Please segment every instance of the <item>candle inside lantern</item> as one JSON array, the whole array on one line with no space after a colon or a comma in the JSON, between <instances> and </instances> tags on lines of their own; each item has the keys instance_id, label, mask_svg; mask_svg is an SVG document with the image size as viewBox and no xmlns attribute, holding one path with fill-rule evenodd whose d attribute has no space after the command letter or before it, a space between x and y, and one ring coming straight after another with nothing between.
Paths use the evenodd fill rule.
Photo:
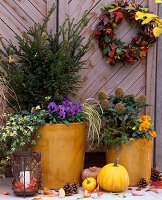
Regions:
<instances>
[{"instance_id":1,"label":"candle inside lantern","mask_svg":"<svg viewBox=\"0 0 162 200\"><path fill-rule=\"evenodd\" d=\"M29 186L30 182L30 171L24 171L26 172L23 171L21 172L20 173L20 181L21 183L22 181L23 185L25 185L25 189L26 188ZM24 184L24 180L25 180L25 184ZM25 175L25 179L24 178Z\"/></svg>"}]
</instances>

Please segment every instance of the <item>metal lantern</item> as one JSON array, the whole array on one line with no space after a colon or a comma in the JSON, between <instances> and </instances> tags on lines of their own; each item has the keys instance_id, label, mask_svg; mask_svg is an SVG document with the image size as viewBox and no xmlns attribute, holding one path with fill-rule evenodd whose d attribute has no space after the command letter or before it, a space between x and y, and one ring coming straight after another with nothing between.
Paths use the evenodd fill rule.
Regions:
<instances>
[{"instance_id":1,"label":"metal lantern","mask_svg":"<svg viewBox=\"0 0 162 200\"><path fill-rule=\"evenodd\" d=\"M16 152L12 154L12 170L14 179L12 185L13 190L16 195L24 196L31 196L36 194L40 185L41 181L41 153L35 152L31 152L26 151L22 152Z\"/></svg>"}]
</instances>

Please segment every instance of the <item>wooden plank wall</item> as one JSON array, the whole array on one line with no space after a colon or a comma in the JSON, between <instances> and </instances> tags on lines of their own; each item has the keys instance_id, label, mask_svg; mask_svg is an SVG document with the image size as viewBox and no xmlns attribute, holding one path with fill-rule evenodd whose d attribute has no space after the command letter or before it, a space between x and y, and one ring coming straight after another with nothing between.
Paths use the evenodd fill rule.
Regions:
<instances>
[{"instance_id":1,"label":"wooden plank wall","mask_svg":"<svg viewBox=\"0 0 162 200\"><path fill-rule=\"evenodd\" d=\"M160 74L161 61L160 54L161 46L158 44L159 53L158 55L157 82L155 81L156 73L156 46L154 45L150 50L147 57L143 62L139 62L129 68L121 64L114 66L106 65L100 50L96 41L93 41L94 45L92 49L87 53L84 59L87 59L87 69L81 71L80 74L82 78L81 88L79 89L77 97L78 100L83 100L89 97L97 98L97 92L104 90L109 94L113 94L116 87L120 86L124 88L127 94L134 93L138 96L146 94L148 103L153 105L152 107L147 109L146 113L151 115L154 120L155 102L155 84L162 84ZM56 26L62 24L67 14L77 23L81 18L85 10L90 10L90 22L88 26L82 33L86 40L93 31L98 19L100 12L98 5L111 2L111 0L11 0L0 0L0 33L5 39L3 40L7 43L9 39L13 41L16 46L16 41L13 35L16 33L20 35L35 23L42 23L43 19L47 14L53 3L59 3L57 16L55 11L47 25L47 29L49 32L52 28L54 34L56 31ZM129 42L134 34L135 36L135 30L130 28L130 26L125 22L123 22L116 31L116 37L122 38L122 41ZM149 7L152 12L156 13L157 9L154 0L136 0L136 3L140 3L144 6ZM160 139L156 143L158 149L156 152L159 160L159 156L162 157L160 144L162 144L162 131L160 127L160 121L157 117L156 125L160 135L161 133ZM161 117L161 107L159 107L162 98L156 98L157 105L156 110ZM160 87L157 87L156 94L161 94L162 92Z\"/></svg>"},{"instance_id":2,"label":"wooden plank wall","mask_svg":"<svg viewBox=\"0 0 162 200\"><path fill-rule=\"evenodd\" d=\"M147 56L142 62L138 62L129 68L121 64L114 66L105 64L106 60L104 59L96 41L93 41L94 45L92 49L87 53L84 59L87 59L87 69L81 70L80 74L82 78L81 88L79 89L77 99L80 100L84 100L90 97L97 98L98 92L102 91L106 91L109 95L114 94L114 91L118 86L123 87L127 94L133 93L137 95L138 98L141 95L146 95L147 99L147 103L152 104L152 106L143 111L150 116L154 122L155 106L155 89L156 67L156 45L152 46ZM83 32L83 36L87 39L94 29L98 20L100 13L100 9L98 9L98 6L103 3L110 3L112 0L66 0L68 4L63 0L59 0L59 16L64 15L66 11L72 20L73 17L76 23L80 20L85 10L90 10L90 22ZM120 37L122 41L127 42L131 41L131 37L135 35L136 31L128 25L125 20L119 27L116 31L116 37ZM142 4L144 6L149 8L152 13L157 13L157 7L154 0L136 0L136 3Z\"/></svg>"},{"instance_id":3,"label":"wooden plank wall","mask_svg":"<svg viewBox=\"0 0 162 200\"><path fill-rule=\"evenodd\" d=\"M162 170L162 37L161 35L158 39L157 56L157 66L156 89L156 116L156 120L155 118L157 135L155 146L156 154L156 166L161 172ZM159 4L158 13L160 20L162 17L162 4Z\"/></svg>"},{"instance_id":4,"label":"wooden plank wall","mask_svg":"<svg viewBox=\"0 0 162 200\"><path fill-rule=\"evenodd\" d=\"M124 88L127 94L133 93L137 95L137 97L143 94L147 96L147 102L154 105L154 93L155 85L154 87L155 79L155 58L156 60L155 51L155 46L151 48L147 58L140 62L135 63L133 66L129 67L124 66L123 64L119 64L115 66L111 66L110 64L105 64L106 60L102 57L100 49L99 49L96 41L93 41L94 47L86 54L85 59L88 59L87 64L87 69L80 72L82 79L81 87L78 92L78 99L83 100L89 97L97 98L98 91L106 91L110 95L114 93L115 88L119 86ZM94 29L97 22L100 14L100 10L98 6L103 3L109 3L112 1L110 0L70 0L68 4L67 12L71 18L74 18L76 23L80 20L85 10L91 10L90 16L91 20L87 28L84 30L83 34L87 39ZM132 36L134 36L136 31L128 26L127 22L123 22L116 31L116 37L120 37L122 41L129 42ZM156 8L155 4L153 0L136 0L136 3L139 3L146 7L150 7L151 11L155 12ZM154 106L145 111L154 118ZM60 0L60 8L62 1Z\"/></svg>"},{"instance_id":5,"label":"wooden plank wall","mask_svg":"<svg viewBox=\"0 0 162 200\"><path fill-rule=\"evenodd\" d=\"M17 0L1 0L0 3L0 34L4 37L6 42L10 39L11 40L16 43L16 41L14 37L15 32L19 35L28 30L29 27L34 25L34 23L42 23L44 17L46 16L47 12L47 1L45 0Z\"/></svg>"}]
</instances>

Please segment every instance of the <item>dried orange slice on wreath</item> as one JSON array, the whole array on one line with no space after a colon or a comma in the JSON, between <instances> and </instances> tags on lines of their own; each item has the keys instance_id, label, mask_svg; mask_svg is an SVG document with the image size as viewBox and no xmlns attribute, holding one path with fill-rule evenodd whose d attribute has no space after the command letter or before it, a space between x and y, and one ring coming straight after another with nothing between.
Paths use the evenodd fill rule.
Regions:
<instances>
[{"instance_id":1,"label":"dried orange slice on wreath","mask_svg":"<svg viewBox=\"0 0 162 200\"><path fill-rule=\"evenodd\" d=\"M99 21L95 28L93 35L96 40L98 40L99 46L103 53L103 55L107 57L107 63L114 65L117 63L121 62L126 65L130 65L135 63L137 61L141 60L145 57L147 52L152 44L156 42L156 38L153 33L154 24L153 23L153 19L147 24L142 24L142 20L136 20L135 17L137 12L148 13L149 9L148 8L144 8L140 5L135 4L135 1L133 0L131 4L126 1L125 2L121 1L115 1L107 5L102 4L100 7L102 7L101 9L102 13L99 18ZM133 27L138 29L137 37L132 37L131 43L127 44L123 42L118 38L115 38L115 31L118 26L122 23L124 19Z\"/></svg>"}]
</instances>

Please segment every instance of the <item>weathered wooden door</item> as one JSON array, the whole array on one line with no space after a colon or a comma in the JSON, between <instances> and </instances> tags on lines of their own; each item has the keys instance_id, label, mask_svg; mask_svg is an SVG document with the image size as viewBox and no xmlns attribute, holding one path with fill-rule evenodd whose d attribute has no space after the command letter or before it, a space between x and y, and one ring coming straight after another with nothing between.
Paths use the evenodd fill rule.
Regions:
<instances>
[{"instance_id":1,"label":"weathered wooden door","mask_svg":"<svg viewBox=\"0 0 162 200\"><path fill-rule=\"evenodd\" d=\"M78 92L77 99L83 100L89 97L97 98L97 92L104 90L109 94L113 94L116 87L120 86L124 88L127 94L133 93L138 96L144 94L147 98L147 103L152 104L152 107L147 108L146 113L151 115L152 119L156 119L158 133L158 137L156 143L157 151L156 149L157 165L162 168L162 148L160 144L162 144L162 128L159 127L162 120L162 102L162 97L160 93L161 89L159 85L162 81L160 75L160 67L162 67L160 61L160 53L161 47L159 38L159 43L158 47L159 51L158 69L157 66L156 45L153 45L148 53L146 58L141 62L139 62L128 68L122 64L120 64L113 66L106 64L101 52L96 41L93 41L94 45L92 49L86 54L85 59L88 59L87 64L87 69L82 70L80 73L82 80L81 87ZM47 25L47 30L52 29L54 34L64 20L65 20L67 13L77 23L81 18L85 10L90 10L90 17L91 19L87 28L82 33L86 38L90 36L98 20L100 13L99 5L103 3L108 3L112 0L17 0L1 0L0 5L0 33L5 39L6 44L10 38L15 43L14 32L19 35L28 30L28 28L36 23L42 23L43 18L46 16L48 11L53 3L58 3L58 8L51 18ZM129 42L132 36L135 35L135 31L124 21L116 31L116 37L120 37L122 41ZM140 3L144 6L149 7L152 12L156 13L157 9L154 0L136 0L136 3ZM158 93L158 98L155 98ZM155 117L157 112L159 114Z\"/></svg>"}]
</instances>

